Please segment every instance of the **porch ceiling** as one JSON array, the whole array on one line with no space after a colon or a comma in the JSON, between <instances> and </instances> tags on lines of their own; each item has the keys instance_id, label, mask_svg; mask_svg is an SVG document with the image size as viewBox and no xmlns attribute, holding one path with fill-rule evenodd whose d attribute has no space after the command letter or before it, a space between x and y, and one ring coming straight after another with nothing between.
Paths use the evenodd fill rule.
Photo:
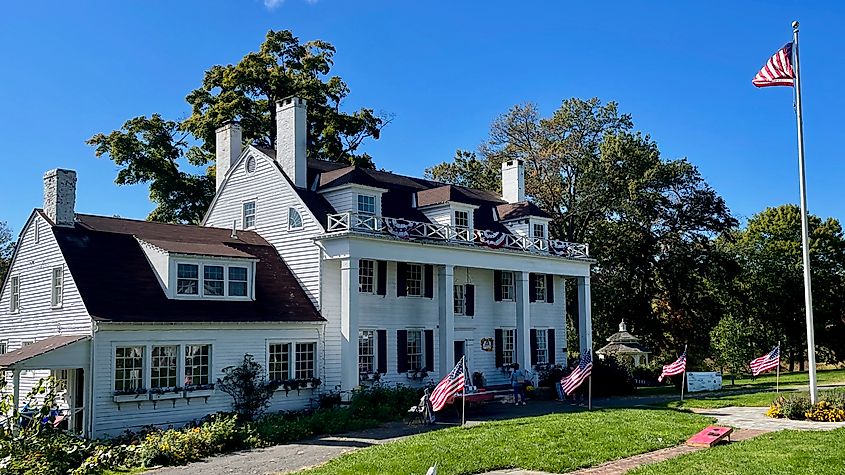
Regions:
<instances>
[{"instance_id":1,"label":"porch ceiling","mask_svg":"<svg viewBox=\"0 0 845 475\"><path fill-rule=\"evenodd\" d=\"M83 368L88 366L90 335L55 335L0 356L0 369L7 370Z\"/></svg>"}]
</instances>

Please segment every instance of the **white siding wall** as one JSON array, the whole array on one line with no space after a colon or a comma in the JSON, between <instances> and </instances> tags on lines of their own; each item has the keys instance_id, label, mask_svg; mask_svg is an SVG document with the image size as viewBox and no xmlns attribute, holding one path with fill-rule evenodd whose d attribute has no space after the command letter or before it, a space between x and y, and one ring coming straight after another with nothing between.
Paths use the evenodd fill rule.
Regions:
<instances>
[{"instance_id":1,"label":"white siding wall","mask_svg":"<svg viewBox=\"0 0 845 475\"><path fill-rule=\"evenodd\" d=\"M145 400L139 403L117 403L113 401L114 379L114 350L115 346L146 345L153 342L158 345L179 344L212 344L212 362L210 380L214 382L223 375L223 368L240 363L246 353L252 354L258 362L267 370L267 345L271 342L317 342L316 376L322 378L324 369L323 350L319 344L322 325L273 324L246 324L213 326L209 324L200 326L165 326L147 325L110 327L102 324L93 341L95 358L94 377L94 437L119 435L124 429L136 429L149 424L177 427L211 413L231 410L231 397L217 389L206 401L201 398L187 399L181 398L156 402ZM292 391L287 395L280 389L273 398L268 411L304 409L318 393L331 387L324 383L320 388ZM145 356L145 374L149 378L149 352Z\"/></svg>"},{"instance_id":2,"label":"white siding wall","mask_svg":"<svg viewBox=\"0 0 845 475\"><path fill-rule=\"evenodd\" d=\"M91 334L91 321L49 225L39 214L35 213L22 233L20 246L8 276L20 276L20 312L10 313L11 279L7 278L0 297L0 341L7 341L7 351L19 349L25 341L39 340L59 334ZM55 267L63 267L63 302L61 308L51 308L52 291L52 272ZM49 371L26 371L21 373L21 383L20 394L22 399L40 378L49 376ZM9 377L8 393L12 391L11 382ZM36 243L36 225L39 238Z\"/></svg>"},{"instance_id":3,"label":"white siding wall","mask_svg":"<svg viewBox=\"0 0 845 475\"><path fill-rule=\"evenodd\" d=\"M414 297L397 297L396 262L388 262L387 296L361 294L359 298L359 329L387 329L387 345L388 373L382 376L382 381L388 383L418 384L419 382L408 379L407 375L397 373L397 330L412 328L434 329L434 354L436 374L429 378L429 382L440 372L438 326L438 301L437 266L434 266L434 298ZM468 275L466 268L456 267L454 271L454 284L471 283L475 285L475 315L471 317L455 316L456 340L468 338L467 350L470 372L480 371L484 373L488 386L508 383L508 375L495 367L495 351L487 352L481 349L480 342L482 338L493 338L495 328L514 328L516 324L516 304L512 302L494 302L493 271L486 269L470 269ZM338 261L325 261L323 265L325 299L323 315L328 319L326 346L328 352L327 361L328 371L326 379L336 385L340 377L340 329L339 320L340 270ZM532 328L555 328L555 363L564 363L566 339L564 279L558 275L555 279L554 303L537 302L530 304ZM447 367L454 362L446 362Z\"/></svg>"},{"instance_id":4,"label":"white siding wall","mask_svg":"<svg viewBox=\"0 0 845 475\"><path fill-rule=\"evenodd\" d=\"M523 219L525 220L511 221L503 224L514 234L526 237L529 237L529 219Z\"/></svg>"},{"instance_id":5,"label":"white siding wall","mask_svg":"<svg viewBox=\"0 0 845 475\"><path fill-rule=\"evenodd\" d=\"M335 190L330 190L322 193L326 199L338 213L351 212L358 212L358 194L375 196L375 215L382 216L382 190L367 187L352 185L341 187Z\"/></svg>"},{"instance_id":6,"label":"white siding wall","mask_svg":"<svg viewBox=\"0 0 845 475\"><path fill-rule=\"evenodd\" d=\"M238 227L242 228L242 207L244 202L254 200L256 204L256 225L254 229L269 242L275 246L315 305L319 308L320 282L320 250L311 239L323 232L322 228L311 213L301 202L298 196L272 161L261 153L250 151L256 158L256 168L254 173L248 175L240 161L232 172L227 182L219 192L215 203L209 212L205 224L209 226L231 228L233 221L237 221ZM296 208L302 218L303 227L296 230L288 230L288 211L290 207Z\"/></svg>"},{"instance_id":7,"label":"white siding wall","mask_svg":"<svg viewBox=\"0 0 845 475\"><path fill-rule=\"evenodd\" d=\"M140 246L157 275L160 284L166 293L170 284L169 261L168 254L161 249L154 246L144 241L138 240Z\"/></svg>"},{"instance_id":8,"label":"white siding wall","mask_svg":"<svg viewBox=\"0 0 845 475\"><path fill-rule=\"evenodd\" d=\"M448 205L427 207L419 210L431 221L436 224L452 226L453 224L452 220L453 209Z\"/></svg>"}]
</instances>

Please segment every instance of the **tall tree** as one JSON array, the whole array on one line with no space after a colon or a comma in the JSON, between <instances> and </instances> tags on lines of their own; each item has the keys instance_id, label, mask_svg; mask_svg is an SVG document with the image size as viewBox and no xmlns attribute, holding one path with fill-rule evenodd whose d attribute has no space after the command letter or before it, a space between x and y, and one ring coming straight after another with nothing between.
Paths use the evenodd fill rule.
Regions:
<instances>
[{"instance_id":1,"label":"tall tree","mask_svg":"<svg viewBox=\"0 0 845 475\"><path fill-rule=\"evenodd\" d=\"M341 103L349 95L350 89L340 77L330 75L335 49L331 44L318 40L302 43L289 31L271 31L256 52L249 53L235 65L216 65L206 71L201 86L188 94L186 99L193 113L183 121L166 120L157 114L130 119L119 130L97 134L88 140L98 157L107 156L120 168L115 182L120 185L149 184L151 199L157 206L147 219L160 221L196 223L200 221L214 194L214 166L206 167L214 160L215 129L226 121L237 120L242 124L245 142L271 148L275 143L275 104L277 100L295 95L308 100L308 157L373 167L370 156L358 152L360 145L369 138L377 139L390 118L366 108L350 113L341 110ZM200 173L187 172L180 166L185 164L206 169Z\"/></svg>"},{"instance_id":2,"label":"tall tree","mask_svg":"<svg viewBox=\"0 0 845 475\"><path fill-rule=\"evenodd\" d=\"M5 222L0 222L0 286L5 280L6 274L8 273L11 263L12 255L14 251L15 241L13 240L11 231Z\"/></svg>"}]
</instances>

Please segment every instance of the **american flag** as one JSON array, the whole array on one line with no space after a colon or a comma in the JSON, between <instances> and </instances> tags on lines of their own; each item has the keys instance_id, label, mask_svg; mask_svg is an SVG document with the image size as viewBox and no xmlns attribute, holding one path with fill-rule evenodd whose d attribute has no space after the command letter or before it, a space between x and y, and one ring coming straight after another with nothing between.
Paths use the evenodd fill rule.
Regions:
<instances>
[{"instance_id":1,"label":"american flag","mask_svg":"<svg viewBox=\"0 0 845 475\"><path fill-rule=\"evenodd\" d=\"M561 380L561 387L565 394L568 395L575 391L588 377L590 377L593 365L592 362L592 352L588 350L583 352L578 365L570 374Z\"/></svg>"},{"instance_id":2,"label":"american flag","mask_svg":"<svg viewBox=\"0 0 845 475\"><path fill-rule=\"evenodd\" d=\"M772 370L779 366L780 360L779 347L775 347L770 352L765 355L755 359L750 364L753 376L756 376L764 372Z\"/></svg>"},{"instance_id":3,"label":"american flag","mask_svg":"<svg viewBox=\"0 0 845 475\"><path fill-rule=\"evenodd\" d=\"M433 411L440 411L447 403L451 401L455 394L463 391L465 386L464 359L463 357L449 374L442 380L438 384L432 392L430 396Z\"/></svg>"},{"instance_id":4,"label":"american flag","mask_svg":"<svg viewBox=\"0 0 845 475\"><path fill-rule=\"evenodd\" d=\"M667 376L672 376L684 373L686 368L686 360L687 358L685 349L681 356L674 362L668 365L664 365L662 369L662 373L658 379L658 382L662 382L663 378Z\"/></svg>"},{"instance_id":5,"label":"american flag","mask_svg":"<svg viewBox=\"0 0 845 475\"><path fill-rule=\"evenodd\" d=\"M752 82L757 87L782 86L793 86L795 77L792 65L792 50L793 44L789 42L769 59L764 67L757 73Z\"/></svg>"}]
</instances>

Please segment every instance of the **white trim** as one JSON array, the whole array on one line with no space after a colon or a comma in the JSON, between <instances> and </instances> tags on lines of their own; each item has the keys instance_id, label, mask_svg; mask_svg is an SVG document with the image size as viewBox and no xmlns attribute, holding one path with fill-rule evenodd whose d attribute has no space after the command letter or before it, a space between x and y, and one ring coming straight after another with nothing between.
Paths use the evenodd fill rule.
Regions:
<instances>
[{"instance_id":1,"label":"white trim","mask_svg":"<svg viewBox=\"0 0 845 475\"><path fill-rule=\"evenodd\" d=\"M211 262L201 259L182 257L184 258L171 259L171 298L179 300L202 300L247 301L254 300L255 290L255 276L256 260L251 260L247 262L233 262L221 259ZM178 270L180 265L189 265L197 267L197 294L180 294L178 285L179 279ZM206 295L204 283L206 266L223 267L223 295ZM247 296L233 296L229 294L230 284L229 271L231 267L244 268L247 272Z\"/></svg>"},{"instance_id":2,"label":"white trim","mask_svg":"<svg viewBox=\"0 0 845 475\"><path fill-rule=\"evenodd\" d=\"M265 339L265 367L267 370L268 379L270 374L270 345L290 345L288 349L288 365L287 378L281 379L282 382L292 379L301 379L296 377L296 344L314 344L313 359L313 373L311 378L317 378L322 380L321 369L320 351L321 345L318 334L318 339L304 339L300 338L288 339L271 338ZM280 387L279 390L285 390Z\"/></svg>"},{"instance_id":3,"label":"white trim","mask_svg":"<svg viewBox=\"0 0 845 475\"><path fill-rule=\"evenodd\" d=\"M62 309L64 302L64 284L65 280L64 276L65 272L63 263L62 265L51 267L51 297L50 305L51 309ZM56 279L56 271L59 271L59 280Z\"/></svg>"},{"instance_id":4,"label":"white trim","mask_svg":"<svg viewBox=\"0 0 845 475\"><path fill-rule=\"evenodd\" d=\"M241 226L242 230L252 230L256 229L257 225L257 198L251 197L252 198L245 199L241 201ZM251 215L253 223L249 226L247 226L246 221L247 214L246 213L246 207L248 204L252 204L252 215Z\"/></svg>"}]
</instances>

